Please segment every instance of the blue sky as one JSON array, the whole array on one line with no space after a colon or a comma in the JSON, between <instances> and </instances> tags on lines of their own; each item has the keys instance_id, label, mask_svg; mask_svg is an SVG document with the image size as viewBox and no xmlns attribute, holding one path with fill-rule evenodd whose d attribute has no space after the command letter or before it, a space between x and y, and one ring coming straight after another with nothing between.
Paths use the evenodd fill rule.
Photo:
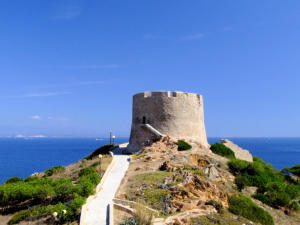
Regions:
<instances>
[{"instance_id":1,"label":"blue sky","mask_svg":"<svg viewBox=\"0 0 300 225\"><path fill-rule=\"evenodd\" d=\"M0 99L1 103L0 124L0 136L14 136L20 134L27 136L38 135L67 137L90 136L106 136L111 128L118 137L129 135L131 122L131 102L133 93L155 90L178 90L202 94L204 98L206 128L208 136L271 136L299 136L300 114L300 63L300 2L296 0L281 1L277 0L191 0L187 1L173 0L113 0L109 1L93 0L86 1L72 0L19 0L13 1L5 0L0 2Z\"/></svg>"}]
</instances>

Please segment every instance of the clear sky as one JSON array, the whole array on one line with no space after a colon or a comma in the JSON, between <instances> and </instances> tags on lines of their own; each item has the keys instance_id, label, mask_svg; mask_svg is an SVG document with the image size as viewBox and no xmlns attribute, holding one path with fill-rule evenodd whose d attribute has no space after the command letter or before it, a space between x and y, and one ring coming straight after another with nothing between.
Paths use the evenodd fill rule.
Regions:
<instances>
[{"instance_id":1,"label":"clear sky","mask_svg":"<svg viewBox=\"0 0 300 225\"><path fill-rule=\"evenodd\" d=\"M0 136L18 135L75 136L106 136L111 128L117 136L128 136L130 131L132 95L137 92L156 90L176 90L199 93L204 96L205 119L208 136L300 136L300 0L293 0L151 0L112 0L108 1L96 0L2 0L0 8Z\"/></svg>"}]
</instances>

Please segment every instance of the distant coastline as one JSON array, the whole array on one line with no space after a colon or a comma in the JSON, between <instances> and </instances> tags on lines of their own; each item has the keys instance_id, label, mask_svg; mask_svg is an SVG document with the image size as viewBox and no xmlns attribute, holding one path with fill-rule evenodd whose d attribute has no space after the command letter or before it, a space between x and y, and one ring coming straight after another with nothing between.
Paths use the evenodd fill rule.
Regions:
<instances>
[{"instance_id":1,"label":"distant coastline","mask_svg":"<svg viewBox=\"0 0 300 225\"><path fill-rule=\"evenodd\" d=\"M109 142L108 138L95 137L87 138L73 138L69 137L59 138L50 137L44 138L31 138L27 139L21 138L10 138L0 137L0 151L1 155L0 162L0 184L13 176L17 176L24 178L35 172L43 171L53 166L60 165L66 166L79 160L100 146ZM266 138L260 137L229 137L231 138L226 137L249 151L253 154L263 159L267 162L273 165L274 168L281 169L285 167L289 167L299 163L300 153L300 138L292 137L283 137L279 138L271 137ZM207 141L211 144L220 141L221 137L210 137ZM117 138L117 143L127 142L129 138Z\"/></svg>"}]
</instances>

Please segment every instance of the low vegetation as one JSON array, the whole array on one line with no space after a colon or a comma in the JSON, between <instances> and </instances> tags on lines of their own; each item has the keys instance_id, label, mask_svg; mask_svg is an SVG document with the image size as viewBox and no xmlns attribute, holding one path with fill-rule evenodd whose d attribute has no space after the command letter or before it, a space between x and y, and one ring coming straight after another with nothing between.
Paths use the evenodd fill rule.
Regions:
<instances>
[{"instance_id":1,"label":"low vegetation","mask_svg":"<svg viewBox=\"0 0 300 225\"><path fill-rule=\"evenodd\" d=\"M294 200L300 197L300 185L299 181L295 181L290 179L286 176L280 171L275 169L269 164L266 163L262 160L257 157L254 157L254 161L253 163L238 159L234 159L228 162L228 165L232 173L236 176L235 181L237 186L240 191L247 186L254 186L258 188L256 194L253 195L253 197L274 208L285 207L285 208L298 211L300 206Z\"/></svg>"},{"instance_id":2,"label":"low vegetation","mask_svg":"<svg viewBox=\"0 0 300 225\"><path fill-rule=\"evenodd\" d=\"M138 160L146 156L148 154L144 153L140 153L142 154L133 155L130 157L134 160Z\"/></svg>"},{"instance_id":3,"label":"low vegetation","mask_svg":"<svg viewBox=\"0 0 300 225\"><path fill-rule=\"evenodd\" d=\"M194 166L190 166L192 165L185 164L183 168L183 170L188 171L196 175L201 177L205 176L203 170L201 168Z\"/></svg>"},{"instance_id":4,"label":"low vegetation","mask_svg":"<svg viewBox=\"0 0 300 225\"><path fill-rule=\"evenodd\" d=\"M289 168L285 168L284 170L285 170L300 178L300 164L298 164Z\"/></svg>"},{"instance_id":5,"label":"low vegetation","mask_svg":"<svg viewBox=\"0 0 300 225\"><path fill-rule=\"evenodd\" d=\"M23 180L17 177L13 177L7 180L7 182L0 186L0 213L5 214L10 214L14 213L9 222L9 224L16 224L23 220L28 221L38 220L42 218L50 219L50 224L54 224L53 217L49 216L56 211L58 213L59 223L68 223L79 220L82 205L85 203L87 197L93 194L97 185L100 181L100 177L97 171L99 170L99 162L95 161L87 161L83 167L80 161L76 164L72 165L72 169L67 169L61 166L56 166L49 169L37 176L31 176ZM103 157L104 166L110 162L110 156Z\"/></svg>"},{"instance_id":6,"label":"low vegetation","mask_svg":"<svg viewBox=\"0 0 300 225\"><path fill-rule=\"evenodd\" d=\"M22 181L22 179L16 176L15 176L13 177L12 177L5 182L8 183L15 183L21 181Z\"/></svg>"},{"instance_id":7,"label":"low vegetation","mask_svg":"<svg viewBox=\"0 0 300 225\"><path fill-rule=\"evenodd\" d=\"M194 225L233 225L250 224L248 219L241 217L237 220L238 219L233 219L234 217L234 215L227 210L225 210L220 214L214 214L202 216L191 219L191 224Z\"/></svg>"},{"instance_id":8,"label":"low vegetation","mask_svg":"<svg viewBox=\"0 0 300 225\"><path fill-rule=\"evenodd\" d=\"M210 148L211 149L213 153L217 154L230 159L234 159L235 157L235 155L233 151L229 148L223 144L217 143L213 144L212 144Z\"/></svg>"},{"instance_id":9,"label":"low vegetation","mask_svg":"<svg viewBox=\"0 0 300 225\"><path fill-rule=\"evenodd\" d=\"M116 146L113 144L107 144L99 148L87 156L86 155L85 159L90 160L96 157L98 157L99 154L109 154L109 150L110 151Z\"/></svg>"},{"instance_id":10,"label":"low vegetation","mask_svg":"<svg viewBox=\"0 0 300 225\"><path fill-rule=\"evenodd\" d=\"M154 213L145 207L143 206L145 205L141 203L143 202L138 201L136 206L135 207L135 216L137 223L135 224L140 225L150 225L152 224L152 220L154 216Z\"/></svg>"},{"instance_id":11,"label":"low vegetation","mask_svg":"<svg viewBox=\"0 0 300 225\"><path fill-rule=\"evenodd\" d=\"M256 222L260 223L264 225L274 225L274 222L272 216L267 212L263 209L259 207L249 198L242 196L243 195L237 196L234 195L229 198L229 211L237 215L242 216L254 222Z\"/></svg>"},{"instance_id":12,"label":"low vegetation","mask_svg":"<svg viewBox=\"0 0 300 225\"><path fill-rule=\"evenodd\" d=\"M219 213L223 213L223 206L220 202L213 200L211 200L207 202L206 201L205 205L210 205L214 207L218 212Z\"/></svg>"},{"instance_id":13,"label":"low vegetation","mask_svg":"<svg viewBox=\"0 0 300 225\"><path fill-rule=\"evenodd\" d=\"M163 203L163 199L170 193L168 190L160 188L159 185L160 185L164 182L165 178L173 174L172 172L158 171L156 172L136 175L133 179L134 179L134 186L128 190L127 197L130 200L136 201L140 200L144 202L145 204L150 206L150 207L158 210L162 210ZM137 192L137 188L139 189ZM139 192L139 194L136 193Z\"/></svg>"},{"instance_id":14,"label":"low vegetation","mask_svg":"<svg viewBox=\"0 0 300 225\"><path fill-rule=\"evenodd\" d=\"M51 176L55 174L61 173L65 171L65 167L61 166L55 166L50 169L47 169L45 172L45 176Z\"/></svg>"},{"instance_id":15,"label":"low vegetation","mask_svg":"<svg viewBox=\"0 0 300 225\"><path fill-rule=\"evenodd\" d=\"M183 151L190 150L192 147L190 144L182 140L178 140L176 143L178 147L178 151Z\"/></svg>"}]
</instances>

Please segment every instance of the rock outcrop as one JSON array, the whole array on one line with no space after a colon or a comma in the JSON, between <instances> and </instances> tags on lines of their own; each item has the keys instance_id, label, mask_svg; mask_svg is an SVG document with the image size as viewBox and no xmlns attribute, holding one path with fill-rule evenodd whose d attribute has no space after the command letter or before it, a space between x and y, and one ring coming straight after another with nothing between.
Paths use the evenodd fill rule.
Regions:
<instances>
[{"instance_id":1,"label":"rock outcrop","mask_svg":"<svg viewBox=\"0 0 300 225\"><path fill-rule=\"evenodd\" d=\"M235 153L235 157L239 159L251 162L253 162L253 158L249 151L244 149L243 149L229 140L227 139L222 139L221 141L225 146L229 148Z\"/></svg>"}]
</instances>

